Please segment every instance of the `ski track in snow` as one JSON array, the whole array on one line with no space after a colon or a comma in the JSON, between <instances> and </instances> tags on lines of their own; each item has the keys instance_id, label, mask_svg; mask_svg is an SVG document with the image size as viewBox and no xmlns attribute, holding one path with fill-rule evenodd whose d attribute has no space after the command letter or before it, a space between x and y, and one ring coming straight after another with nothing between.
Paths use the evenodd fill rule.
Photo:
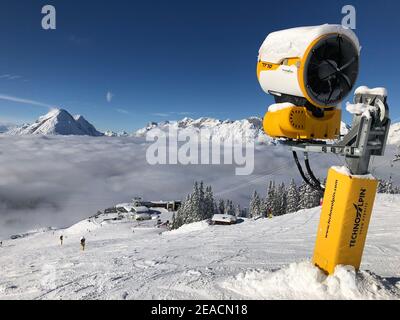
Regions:
<instances>
[{"instance_id":1,"label":"ski track in snow","mask_svg":"<svg viewBox=\"0 0 400 320\"><path fill-rule=\"evenodd\" d=\"M399 196L379 195L372 218L361 271L356 273L345 267L338 268L335 276L327 277L309 263L313 250L320 209L303 210L297 213L271 219L248 220L233 226L210 226L204 222L196 223L171 232L163 232L151 226L132 229L137 223L123 222L102 225L85 220L65 230L39 232L17 240L6 240L0 250L0 299L251 299L399 299L400 295L400 200ZM80 251L79 239L83 234L87 240L86 251ZM64 246L60 246L58 237L64 234Z\"/></svg>"}]
</instances>

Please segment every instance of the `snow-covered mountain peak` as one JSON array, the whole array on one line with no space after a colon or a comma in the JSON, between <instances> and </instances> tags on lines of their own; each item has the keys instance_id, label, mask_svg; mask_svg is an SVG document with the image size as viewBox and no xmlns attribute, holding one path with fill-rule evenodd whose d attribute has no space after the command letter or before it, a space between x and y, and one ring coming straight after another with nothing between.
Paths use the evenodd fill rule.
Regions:
<instances>
[{"instance_id":1,"label":"snow-covered mountain peak","mask_svg":"<svg viewBox=\"0 0 400 320\"><path fill-rule=\"evenodd\" d=\"M231 121L233 120L221 120L213 118L205 117L194 119L186 117L181 120L175 121L169 121L158 123L152 122L145 127L135 132L134 136L139 137L143 137L152 130L157 129L167 132L172 132L183 131L186 133L197 133L202 129L208 129L213 140L225 141L231 139L235 142L248 141L255 141L259 143L271 143L272 139L265 135L262 126L262 119L254 117L247 119Z\"/></svg>"},{"instance_id":2,"label":"snow-covered mountain peak","mask_svg":"<svg viewBox=\"0 0 400 320\"><path fill-rule=\"evenodd\" d=\"M87 121L82 115L72 116L66 109L55 109L50 110L47 114L41 116L32 124L27 124L14 128L6 133L10 135L27 135L31 134L44 135L78 135L99 136L104 135L96 130L94 126Z\"/></svg>"}]
</instances>

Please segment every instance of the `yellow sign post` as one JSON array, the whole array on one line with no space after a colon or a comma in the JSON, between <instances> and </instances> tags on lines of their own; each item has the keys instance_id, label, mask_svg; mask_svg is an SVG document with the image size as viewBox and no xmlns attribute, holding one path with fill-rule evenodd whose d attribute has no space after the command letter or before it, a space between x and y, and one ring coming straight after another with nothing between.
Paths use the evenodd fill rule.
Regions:
<instances>
[{"instance_id":1,"label":"yellow sign post","mask_svg":"<svg viewBox=\"0 0 400 320\"><path fill-rule=\"evenodd\" d=\"M313 263L330 275L333 273L337 265L352 265L358 270L360 266L375 197L377 188L378 181L373 178L369 175L363 176L355 176L343 171L343 168L332 167L329 172L320 221L318 229L315 250L314 252Z\"/></svg>"}]
</instances>

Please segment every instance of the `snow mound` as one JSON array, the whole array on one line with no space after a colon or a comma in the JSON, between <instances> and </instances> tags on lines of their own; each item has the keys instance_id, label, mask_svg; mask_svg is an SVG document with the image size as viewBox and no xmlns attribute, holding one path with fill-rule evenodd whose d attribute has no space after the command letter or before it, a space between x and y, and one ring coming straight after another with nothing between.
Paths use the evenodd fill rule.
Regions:
<instances>
[{"instance_id":1,"label":"snow mound","mask_svg":"<svg viewBox=\"0 0 400 320\"><path fill-rule=\"evenodd\" d=\"M288 108L294 107L295 105L291 103L276 103L271 105L270 105L268 109L269 112L275 112Z\"/></svg>"},{"instance_id":2,"label":"snow mound","mask_svg":"<svg viewBox=\"0 0 400 320\"><path fill-rule=\"evenodd\" d=\"M184 225L181 227L175 230L167 231L169 232L164 232L165 235L181 235L193 232L205 230L205 229L209 228L209 224L205 221L199 221L201 222L197 222L189 224Z\"/></svg>"},{"instance_id":3,"label":"snow mound","mask_svg":"<svg viewBox=\"0 0 400 320\"><path fill-rule=\"evenodd\" d=\"M308 262L301 262L299 263L293 263L288 266L276 271L257 270L239 274L235 279L223 282L222 285L224 288L251 299L298 299L302 300L317 299L343 300L352 299L389 299L396 298L400 292L400 281L393 283L368 271L361 271L356 273L353 267L347 266L337 266L334 275L327 276L319 269Z\"/></svg>"},{"instance_id":4,"label":"snow mound","mask_svg":"<svg viewBox=\"0 0 400 320\"><path fill-rule=\"evenodd\" d=\"M77 135L98 136L102 136L103 134L96 130L94 126L87 121L83 116L78 115L74 117L67 111L63 109L53 109L45 115L40 117L34 124L26 124L12 129L7 132L8 135Z\"/></svg>"},{"instance_id":5,"label":"snow mound","mask_svg":"<svg viewBox=\"0 0 400 320\"><path fill-rule=\"evenodd\" d=\"M350 171L346 166L332 166L331 169L341 174L346 176L350 176L358 179L375 180L375 178L372 174L358 175L353 175Z\"/></svg>"},{"instance_id":6,"label":"snow mound","mask_svg":"<svg viewBox=\"0 0 400 320\"><path fill-rule=\"evenodd\" d=\"M86 233L86 232L95 230L99 228L100 226L94 222L90 220L83 220L79 222L66 229L65 230L65 234L74 235L81 235Z\"/></svg>"}]
</instances>

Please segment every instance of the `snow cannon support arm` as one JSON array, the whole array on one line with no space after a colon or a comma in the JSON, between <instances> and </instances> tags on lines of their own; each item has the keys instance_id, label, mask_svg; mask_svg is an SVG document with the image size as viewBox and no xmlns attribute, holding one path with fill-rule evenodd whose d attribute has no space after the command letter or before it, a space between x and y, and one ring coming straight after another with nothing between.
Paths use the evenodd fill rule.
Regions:
<instances>
[{"instance_id":1,"label":"snow cannon support arm","mask_svg":"<svg viewBox=\"0 0 400 320\"><path fill-rule=\"evenodd\" d=\"M313 258L313 263L330 275L334 272L337 265L352 265L357 271L360 266L377 189L378 181L368 173L369 162L372 155L380 156L384 154L390 123L388 110L386 90L379 88L371 90L365 87L356 90L354 104L348 104L347 109L354 114L351 130L338 145L342 147L349 147L357 150L357 154L345 154L347 167L333 167L329 170L324 199Z\"/></svg>"}]
</instances>

